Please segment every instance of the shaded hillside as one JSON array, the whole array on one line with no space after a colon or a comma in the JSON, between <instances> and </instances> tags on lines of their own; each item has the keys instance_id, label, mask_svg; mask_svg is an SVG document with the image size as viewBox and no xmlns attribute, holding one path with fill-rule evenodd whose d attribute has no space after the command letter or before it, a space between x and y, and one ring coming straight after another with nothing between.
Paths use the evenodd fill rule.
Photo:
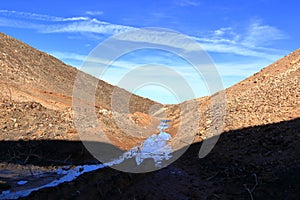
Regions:
<instances>
[{"instance_id":1,"label":"shaded hillside","mask_svg":"<svg viewBox=\"0 0 300 200\"><path fill-rule=\"evenodd\" d=\"M32 193L27 199L40 199L47 198L56 199L62 197L76 199L251 199L248 190L254 189L251 193L254 199L298 199L300 188L299 182L300 178L300 158L299 154L300 118L284 122L246 128L223 133L214 149L208 156L202 159L198 159L198 152L202 143L193 144L183 156L172 164L159 171L143 174L129 174L110 169L103 169L83 175L71 183L64 183L55 188L48 188ZM50 141L44 144L34 141L27 142L0 142L1 147L10 146L10 150L15 149L19 150L28 148L30 144L42 158L45 151L52 144L58 145L58 151L64 156L57 160L62 161L68 153L68 147L75 146L77 150L80 145L73 142ZM87 157L86 153L72 152L71 160L80 162ZM48 160L38 160L33 156L28 162L48 165ZM6 155L1 153L1 160L12 159ZM26 160L26 154L17 154L22 160ZM57 158L57 153L51 152L50 158Z\"/></svg>"}]
</instances>

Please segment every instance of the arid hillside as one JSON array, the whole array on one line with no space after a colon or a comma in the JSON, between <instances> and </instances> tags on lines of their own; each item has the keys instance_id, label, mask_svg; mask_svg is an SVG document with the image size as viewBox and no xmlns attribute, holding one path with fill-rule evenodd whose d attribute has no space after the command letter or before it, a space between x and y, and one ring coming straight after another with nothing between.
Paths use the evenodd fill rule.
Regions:
<instances>
[{"instance_id":1,"label":"arid hillside","mask_svg":"<svg viewBox=\"0 0 300 200\"><path fill-rule=\"evenodd\" d=\"M0 138L4 140L53 139L78 140L78 134L74 125L72 115L72 95L74 83L78 70L45 53L39 51L11 37L0 33L0 76L1 102L0 111L1 133ZM224 103L225 108L224 125L219 133L258 125L262 125L290 120L300 117L300 50L295 51L260 71L252 76L221 92L227 97ZM213 119L211 115L211 109L218 109L212 102L215 95L190 101L177 105L163 105L135 95L131 96L129 113L111 112L111 95L115 87L85 73L85 82L94 81L99 81L96 91L96 101L95 105L98 117L102 124L102 129L111 140L119 147L128 149L146 137L137 138L130 136L118 127L121 123L117 124L112 119L116 116L121 119L122 127L138 134L144 127L158 120L152 114L166 112L165 117L171 118L172 122L168 131L174 136L182 124L184 128L176 136L179 140L186 137L185 132L196 136L195 141L201 141L208 137L210 129L217 123L220 118ZM198 124L191 126L188 125L196 119L200 120ZM187 107L197 105L196 111ZM123 89L123 95L131 95ZM90 131L94 130L98 127L92 127ZM122 121L123 118L131 119Z\"/></svg>"},{"instance_id":2,"label":"arid hillside","mask_svg":"<svg viewBox=\"0 0 300 200\"><path fill-rule=\"evenodd\" d=\"M299 173L300 159L299 155L300 113L300 48L250 77L225 90L210 96L184 102L177 105L162 105L151 100L133 95L120 88L116 109L111 109L111 98L115 87L84 73L82 81L87 85L98 80L95 96L95 104L79 100L78 102L95 108L96 117L100 125L90 124L84 127L86 135L91 136L91 144L102 145L101 149L110 153L109 149L116 149L121 153L125 152L145 140L156 131L156 127L160 119L171 119L170 126L165 130L173 137L167 141L172 148L172 160L178 152L186 147L186 141L192 137L194 142L185 153L171 164L155 172L138 174L126 173L106 167L85 173L70 182L63 182L59 185L36 190L24 197L24 199L100 199L299 199ZM0 33L0 165L0 198L18 191L23 191L30 187L36 188L36 184L53 180L57 181L59 173L49 175L49 170L59 168L72 171L81 165L102 165L85 147L75 126L73 102L73 88L78 70L5 34ZM219 138L217 144L206 157L199 159L199 149L207 144L213 144L215 138ZM92 138L100 129L112 143L110 144ZM122 98L130 96L128 111L123 110ZM136 158L131 157L120 164L132 163L137 167ZM38 169L44 172L40 177L32 173ZM150 163L143 161L140 166L147 168ZM19 185L19 180L29 180L25 185ZM90 117L78 115L79 121ZM215 133L220 134L220 138L215 137ZM77 168L81 172L85 168Z\"/></svg>"},{"instance_id":3,"label":"arid hillside","mask_svg":"<svg viewBox=\"0 0 300 200\"><path fill-rule=\"evenodd\" d=\"M66 64L48 54L39 51L20 41L0 32L0 88L1 92L0 96L1 100L0 111L1 133L0 138L4 140L55 139L78 140L79 138L72 119L72 97L74 82L78 73L77 69ZM115 87L90 75L82 73L84 77L84 81L87 86L91 82L98 81L95 96L95 106L97 110L97 114L102 124L105 133L110 136L113 134L116 135L111 139L117 143L114 144L124 147L137 143L133 138L125 136L122 132L110 118L112 117L111 106L111 96ZM160 108L161 104L139 96L133 95L124 90L117 88L121 91L120 95L130 96L129 109L130 113L125 113L126 117L130 119L132 124L137 127L149 123L150 118L147 112L153 108ZM125 124L129 122L121 122Z\"/></svg>"},{"instance_id":4,"label":"arid hillside","mask_svg":"<svg viewBox=\"0 0 300 200\"><path fill-rule=\"evenodd\" d=\"M225 112L224 128L221 132L225 132L244 128L275 123L292 120L300 117L300 49L295 51L263 69L252 76L238 83L224 91L226 99L225 103L226 107ZM196 141L201 141L206 138L209 128L215 124L210 115L211 109L215 109L211 104L214 95L211 97L206 97L198 99L199 105L199 110L200 117L198 130L194 130L196 135ZM174 118L174 126L178 126L180 122L180 105L174 106L167 106L171 116ZM189 113L185 117L191 116ZM192 116L190 120L194 120Z\"/></svg>"},{"instance_id":5,"label":"arid hillside","mask_svg":"<svg viewBox=\"0 0 300 200\"><path fill-rule=\"evenodd\" d=\"M3 94L17 101L32 100L36 101L49 108L60 108L71 107L71 100L74 82L78 71L76 68L67 65L50 55L39 51L13 38L2 33L0 33L0 53L0 60L1 70L0 68L1 84ZM99 80L99 81L96 93L96 106L106 108L110 108L110 96L114 88L115 87L103 81ZM156 103L151 100L133 95L131 98L135 103L135 107L132 106L132 112L146 112L149 105ZM87 74L86 80L88 81L96 78Z\"/></svg>"}]
</instances>

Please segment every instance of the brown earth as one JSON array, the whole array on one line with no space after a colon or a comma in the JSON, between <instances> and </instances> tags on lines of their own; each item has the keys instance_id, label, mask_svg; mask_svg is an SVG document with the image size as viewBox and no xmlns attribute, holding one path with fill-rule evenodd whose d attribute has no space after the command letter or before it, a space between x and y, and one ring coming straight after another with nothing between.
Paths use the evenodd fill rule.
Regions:
<instances>
[{"instance_id":1,"label":"brown earth","mask_svg":"<svg viewBox=\"0 0 300 200\"><path fill-rule=\"evenodd\" d=\"M22 102L22 104L33 102L41 104L44 114L49 113L50 118L54 118L53 112L57 112L55 119L49 119L38 122L45 128L36 128L37 122L31 120L38 119L39 114L34 118L19 110L23 114L19 119L15 111L2 106L0 111L2 118L0 119L9 123L13 122L17 127L2 129L5 133L0 135L1 139L14 139L30 139L42 137L42 139L61 139L78 140L78 135L72 120L72 95L74 83L78 70L65 64L53 57L4 34L0 34L1 44L0 49L0 86L2 98L1 102ZM219 133L257 125L262 125L294 119L300 116L300 91L299 87L300 65L300 49L296 51L256 73L252 76L225 90L226 100L224 127ZM204 140L209 134L209 130L218 119L212 119L211 112L214 96L197 99L198 106L197 111L192 113L193 109L187 109L183 107L193 101L185 102L179 105L162 105L145 98L132 95L130 101L129 113L125 113L127 121L120 121L129 127L133 127L132 131L136 130L142 131L141 127L147 126L152 121L157 121L152 114L163 106L165 110L165 116L173 120L169 132L174 136L180 127L184 127L177 136L184 138L186 132L196 135L195 142ZM129 137L126 142L126 134L114 122L112 112L110 112L111 104L111 96L115 87L99 80L96 96L96 105L97 114L102 123L103 130L110 138L113 131L117 137L111 138L117 146L127 149L131 148L140 139ZM199 116L199 124L195 127L189 127L190 122L196 118L195 113ZM91 76L86 74L86 82L96 80ZM12 138L14 131L18 130L18 137ZM124 96L129 95L125 90L119 89ZM43 130L49 125L51 134ZM60 127L51 129L51 125ZM32 131L33 127L41 131ZM36 109L29 112L40 112ZM154 106L158 109L150 111ZM119 141L119 136L125 139ZM124 118L121 112L120 118Z\"/></svg>"},{"instance_id":2,"label":"brown earth","mask_svg":"<svg viewBox=\"0 0 300 200\"><path fill-rule=\"evenodd\" d=\"M63 184L55 188L45 189L33 194L29 198L39 199L47 195L51 198L85 198L144 199L225 199L235 198L249 199L250 195L247 191L255 182L253 176L257 176L259 184L253 193L256 198L263 199L269 194L270 199L297 199L300 190L299 185L299 153L300 81L300 48L255 74L220 93L226 95L226 104L211 105L218 94L189 101L176 105L164 105L132 94L129 105L129 112L111 112L111 96L115 87L100 80L96 91L96 101L95 105L98 119L101 123L101 129L115 146L121 149L128 149L140 142L152 133L160 118L169 118L173 121L167 131L179 141L187 136L186 133L196 136L195 143L182 158L163 170L149 174L137 175L127 174L108 169L101 170L84 175L71 183ZM73 121L72 98L73 86L78 70L45 53L39 51L7 35L0 33L0 137L2 150L1 161L23 164L32 163L37 165L62 164L68 159L70 163L97 162L86 152L78 155L79 144L69 146L69 150L63 145L56 146L44 141L78 141L79 137ZM201 142L213 136L210 132L214 125L220 123L225 116L225 125L217 133L223 133L215 149L205 159L198 159L197 155ZM139 137L130 136L120 129L113 119L113 114L118 117L122 126ZM211 116L211 109L222 109L225 105L226 115L217 117ZM85 74L85 82L98 81L95 77ZM141 134L149 124L154 125L145 134ZM196 119L200 119L196 126L187 126ZM123 96L131 95L121 88ZM91 127L90 132L96 131L100 127ZM198 113L188 108L195 106ZM68 153L57 154L57 147L60 151ZM177 134L182 124L184 128ZM45 149L51 153L46 154Z\"/></svg>"},{"instance_id":3,"label":"brown earth","mask_svg":"<svg viewBox=\"0 0 300 200\"><path fill-rule=\"evenodd\" d=\"M0 139L5 140L15 140L22 139L26 140L39 139L51 139L80 140L72 119L72 97L73 87L78 70L45 53L39 51L7 35L0 33L0 83L1 97L0 120L2 123ZM102 125L102 130L110 139L114 144L122 148L130 148L135 144L139 142L140 138L127 137L123 131L111 120L112 116L112 112L110 112L111 102L111 96L115 87L90 75L82 73L86 84L94 81L98 81L98 85L95 96L96 97L95 104L97 115ZM161 104L155 102L129 93L122 89L118 88L121 95L130 97L129 111L136 116L132 123L132 128L137 131L140 124L140 122L145 123L144 117L154 105L161 106ZM125 115L128 120L130 112L124 114L120 113L121 123L127 124L131 122L123 121L121 115ZM147 120L151 120L148 115ZM115 136L110 135L113 132ZM142 113L137 115L136 113Z\"/></svg>"},{"instance_id":4,"label":"brown earth","mask_svg":"<svg viewBox=\"0 0 300 200\"><path fill-rule=\"evenodd\" d=\"M248 78L225 90L226 102L226 110L224 131L235 130L258 125L263 125L300 118L300 49L299 49L263 69L259 72ZM200 118L199 127L196 133L195 141L201 141L206 138L208 129L215 123L209 115L211 109L213 109L211 103L213 101L214 95L212 96L198 99L199 103L199 108ZM171 115L176 115L174 124L180 123L179 116L182 115L178 106L171 106L170 111Z\"/></svg>"}]
</instances>

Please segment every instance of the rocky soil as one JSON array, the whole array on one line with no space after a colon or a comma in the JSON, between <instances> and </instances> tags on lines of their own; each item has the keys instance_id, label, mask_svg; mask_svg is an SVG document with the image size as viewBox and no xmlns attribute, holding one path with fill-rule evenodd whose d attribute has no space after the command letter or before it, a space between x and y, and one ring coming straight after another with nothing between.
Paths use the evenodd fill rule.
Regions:
<instances>
[{"instance_id":1,"label":"rocky soil","mask_svg":"<svg viewBox=\"0 0 300 200\"><path fill-rule=\"evenodd\" d=\"M168 167L160 171L147 174L126 174L110 169L104 169L83 175L71 183L63 184L55 188L44 189L31 195L30 199L52 198L81 199L226 199L268 199L299 199L299 177L300 89L300 48L255 74L220 93L175 105L163 105L145 98L132 95L129 103L129 111L124 112L122 102L117 102L117 110L111 110L111 98L115 87L100 80L96 90L96 102L94 107L101 126L89 125L87 132L93 134L100 128L115 146L121 150L130 149L154 132L155 127L161 118L168 118L172 120L170 128L166 130L175 138L172 143L178 150L187 144L179 143L191 135L195 137L194 143L185 155ZM72 92L78 70L5 34L0 33L0 158L4 167L8 163L13 163L21 166L31 164L47 167L67 164L93 163L98 162L87 151L79 140L80 136L74 124L72 104ZM198 152L202 141L221 133L221 137L217 145L209 155L203 159L198 159ZM84 81L89 84L98 79L84 73ZM212 104L221 95L227 96L222 103ZM120 88L120 99L131 95ZM9 187L3 180L0 184L2 189ZM222 114L212 116L212 110ZM224 109L226 113L218 112ZM118 124L114 119L118 118Z\"/></svg>"},{"instance_id":2,"label":"rocky soil","mask_svg":"<svg viewBox=\"0 0 300 200\"><path fill-rule=\"evenodd\" d=\"M210 131L209 128L213 126L216 122L210 115L213 109L220 109L220 107L225 106L225 118L219 117L215 120L224 120L224 127L219 132L241 129L258 125L263 125L295 119L300 117L300 49L297 50L263 69L259 72L248 78L225 90L221 96L226 98L225 102L220 104L218 108L213 107L212 103L217 98L218 94L198 99L199 105L198 112L200 116L199 125L196 135L195 141L201 141L206 138ZM168 106L170 116L174 119L173 126L180 123L180 116L184 116L186 114L181 112L180 107L183 105Z\"/></svg>"}]
</instances>

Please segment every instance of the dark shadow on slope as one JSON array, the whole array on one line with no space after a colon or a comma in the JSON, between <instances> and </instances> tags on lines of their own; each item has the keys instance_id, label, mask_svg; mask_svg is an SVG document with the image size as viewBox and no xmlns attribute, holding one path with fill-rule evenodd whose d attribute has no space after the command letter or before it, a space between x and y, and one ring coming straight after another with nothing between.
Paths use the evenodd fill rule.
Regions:
<instances>
[{"instance_id":1,"label":"dark shadow on slope","mask_svg":"<svg viewBox=\"0 0 300 200\"><path fill-rule=\"evenodd\" d=\"M81 141L74 141L52 140L37 140L25 141L22 140L18 141L0 141L0 162L19 164L23 165L28 164L39 165L37 166L76 165L98 163L100 162L92 156L85 147ZM93 142L85 142L92 148L99 149L106 155L110 155L104 152L114 152L119 155L120 155L124 152L116 147L110 144L105 143Z\"/></svg>"},{"instance_id":2,"label":"dark shadow on slope","mask_svg":"<svg viewBox=\"0 0 300 200\"><path fill-rule=\"evenodd\" d=\"M230 198L239 199L250 199L250 195L245 188L253 189L256 182L255 175L257 178L258 184L252 193L254 199L297 199L300 195L300 159L300 118L294 120L260 126L251 127L228 132L222 134L217 144L210 154L203 159L199 159L198 154L202 143L199 143L191 146L185 154L177 161L173 165L187 172L190 176L199 178L203 182L199 185L195 184L194 188L189 191L190 194L200 189L202 194L200 196L210 199L226 199Z\"/></svg>"},{"instance_id":3,"label":"dark shadow on slope","mask_svg":"<svg viewBox=\"0 0 300 200\"><path fill-rule=\"evenodd\" d=\"M294 120L260 126L251 127L223 133L215 147L209 155L202 159L197 158L202 143L192 144L182 157L169 166L159 171L146 174L146 177L139 181L133 182L132 186L124 188L121 194L116 191L108 193L107 197L111 196L115 199L132 199L133 197L137 199L251 199L250 194L247 190L249 189L254 199L299 199L300 195L300 118ZM255 188L256 180L257 176L257 184Z\"/></svg>"},{"instance_id":4,"label":"dark shadow on slope","mask_svg":"<svg viewBox=\"0 0 300 200\"><path fill-rule=\"evenodd\" d=\"M68 198L77 199L195 199L250 199L250 194L247 189L253 189L251 193L254 199L298 199L300 192L299 182L300 178L300 138L300 119L261 126L251 127L223 133L215 147L209 155L202 159L197 158L202 143L192 144L184 155L167 167L161 170L144 174L131 174L121 172L108 168L85 174L70 183L64 183L55 188L46 188L31 194L27 199L41 199L45 198L52 199ZM67 145L72 142L64 141L62 151L59 147L54 145L56 141L51 145L39 146L40 150L45 153L51 151L50 155L60 152L57 156L53 155L53 159L66 158L71 154L70 161L79 163L92 162L94 158L83 150L83 146L73 147ZM7 142L1 142L1 149L9 147ZM5 153L1 152L1 161L5 161ZM259 184L254 188L256 175ZM80 150L86 153L79 154ZM35 162L34 158L29 162Z\"/></svg>"}]
</instances>

